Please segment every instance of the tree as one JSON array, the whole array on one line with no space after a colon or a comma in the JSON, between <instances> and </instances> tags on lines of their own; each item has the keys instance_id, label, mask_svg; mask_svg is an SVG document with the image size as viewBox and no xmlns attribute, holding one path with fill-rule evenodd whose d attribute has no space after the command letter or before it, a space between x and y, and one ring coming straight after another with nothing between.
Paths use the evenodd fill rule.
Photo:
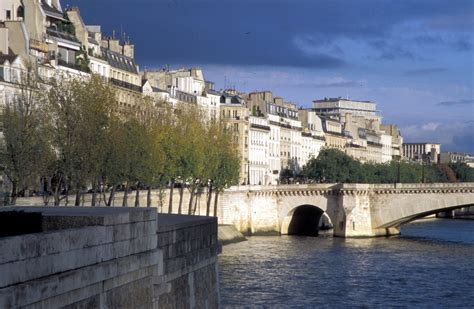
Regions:
<instances>
[{"instance_id":1,"label":"tree","mask_svg":"<svg viewBox=\"0 0 474 309\"><path fill-rule=\"evenodd\" d=\"M316 159L310 159L303 169L303 176L314 181L321 183L351 183L362 182L364 178L360 162L356 160L339 150L335 149L323 149L321 151Z\"/></svg>"},{"instance_id":2,"label":"tree","mask_svg":"<svg viewBox=\"0 0 474 309\"><path fill-rule=\"evenodd\" d=\"M203 175L205 156L204 152L205 136L205 131L202 112L196 106L189 106L182 104L176 110L176 120L175 124L176 136L175 140L177 145L176 152L176 176L181 180L180 193L180 197L178 213L182 213L182 207L184 187L187 184L190 194L190 198L188 208L188 214L191 214L195 193Z\"/></svg>"},{"instance_id":3,"label":"tree","mask_svg":"<svg viewBox=\"0 0 474 309\"><path fill-rule=\"evenodd\" d=\"M215 176L212 180L215 198L214 199L214 216L217 216L218 196L226 188L232 185L238 184L239 180L240 163L240 159L238 150L234 148L231 137L231 133L224 130L222 125L222 128L219 132L217 144L219 150L217 154L216 168L216 172Z\"/></svg>"},{"instance_id":4,"label":"tree","mask_svg":"<svg viewBox=\"0 0 474 309\"><path fill-rule=\"evenodd\" d=\"M41 101L38 95L40 86L33 72L29 68L26 73L22 74L18 88L12 99L6 101L2 116L4 144L4 148L1 154L1 167L3 172L7 177L11 183L11 190L7 204L15 205L19 193L38 183L45 170L52 155L49 146L47 132L43 124L43 119L44 115L41 106Z\"/></svg>"},{"instance_id":5,"label":"tree","mask_svg":"<svg viewBox=\"0 0 474 309\"><path fill-rule=\"evenodd\" d=\"M114 91L97 76L93 76L89 79L85 78L68 79L60 77L49 81L49 88L45 98L45 105L48 112L50 129L52 137L52 147L56 154L56 161L52 177L55 184L54 194L55 198L55 205L59 205L61 199L66 197L66 206L68 202L67 196L70 190L74 190L76 194L75 205L79 206L82 194L89 184L97 188L101 171L101 167L104 162L104 151L112 107L115 102ZM64 189L65 197L60 197L62 189Z\"/></svg>"},{"instance_id":6,"label":"tree","mask_svg":"<svg viewBox=\"0 0 474 309\"><path fill-rule=\"evenodd\" d=\"M449 166L454 172L458 180L462 182L474 182L474 168L468 166L466 163L462 162L456 162L458 163L453 163L449 164Z\"/></svg>"}]
</instances>

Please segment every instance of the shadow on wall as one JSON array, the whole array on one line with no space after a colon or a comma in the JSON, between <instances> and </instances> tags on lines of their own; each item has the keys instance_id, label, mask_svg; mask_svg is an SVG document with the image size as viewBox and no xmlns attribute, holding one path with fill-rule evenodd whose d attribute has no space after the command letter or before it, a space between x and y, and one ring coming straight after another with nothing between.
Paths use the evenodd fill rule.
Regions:
<instances>
[{"instance_id":1,"label":"shadow on wall","mask_svg":"<svg viewBox=\"0 0 474 309\"><path fill-rule=\"evenodd\" d=\"M308 205L303 205L296 208L291 219L290 223L288 227L288 235L314 236L318 236L319 232L319 226L320 220L324 212L320 209L314 206Z\"/></svg>"}]
</instances>

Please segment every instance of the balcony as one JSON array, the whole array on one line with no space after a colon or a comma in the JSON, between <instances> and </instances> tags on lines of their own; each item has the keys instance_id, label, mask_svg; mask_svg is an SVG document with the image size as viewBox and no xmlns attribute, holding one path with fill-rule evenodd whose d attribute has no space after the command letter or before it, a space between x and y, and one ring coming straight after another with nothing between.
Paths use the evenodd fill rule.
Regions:
<instances>
[{"instance_id":1,"label":"balcony","mask_svg":"<svg viewBox=\"0 0 474 309\"><path fill-rule=\"evenodd\" d=\"M86 66L67 62L60 58L56 61L58 61L58 65L66 67L72 69L87 73L90 73L90 69Z\"/></svg>"},{"instance_id":2,"label":"balcony","mask_svg":"<svg viewBox=\"0 0 474 309\"><path fill-rule=\"evenodd\" d=\"M44 42L38 41L40 40L30 39L29 42L30 48L33 49L37 50L44 53L48 53L48 45Z\"/></svg>"},{"instance_id":3,"label":"balcony","mask_svg":"<svg viewBox=\"0 0 474 309\"><path fill-rule=\"evenodd\" d=\"M251 128L262 129L260 130L270 131L270 127L269 126L257 124L252 123L250 124Z\"/></svg>"},{"instance_id":4,"label":"balcony","mask_svg":"<svg viewBox=\"0 0 474 309\"><path fill-rule=\"evenodd\" d=\"M68 32L59 30L51 27L46 30L47 34L52 37L58 39L71 43L80 47L80 43L75 36L75 35Z\"/></svg>"}]
</instances>

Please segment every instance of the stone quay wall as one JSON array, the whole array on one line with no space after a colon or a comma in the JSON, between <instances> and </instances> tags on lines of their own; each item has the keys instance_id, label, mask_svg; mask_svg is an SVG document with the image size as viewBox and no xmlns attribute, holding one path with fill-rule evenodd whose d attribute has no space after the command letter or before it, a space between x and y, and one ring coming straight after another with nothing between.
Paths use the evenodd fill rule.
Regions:
<instances>
[{"instance_id":1,"label":"stone quay wall","mask_svg":"<svg viewBox=\"0 0 474 309\"><path fill-rule=\"evenodd\" d=\"M217 240L217 218L176 215L166 215L166 223L160 224L160 215L158 221L158 248L162 251L164 267L163 279L165 283L161 285L161 290L157 291L158 297L158 304L160 308L219 308L219 294L217 260L217 254L220 249Z\"/></svg>"},{"instance_id":2,"label":"stone quay wall","mask_svg":"<svg viewBox=\"0 0 474 309\"><path fill-rule=\"evenodd\" d=\"M74 308L166 308L168 304L184 304L181 308L193 308L205 303L208 308L218 307L217 254L213 229L217 229L216 219L195 217L191 222L185 218L171 218L166 215L158 215L156 208L22 207L0 207L0 222L13 213L17 215L39 214L39 231L27 234L17 231L17 235L0 237L0 308L55 308L59 307ZM188 258L183 265L179 257L183 248ZM188 282L187 289L182 290L175 282Z\"/></svg>"}]
</instances>

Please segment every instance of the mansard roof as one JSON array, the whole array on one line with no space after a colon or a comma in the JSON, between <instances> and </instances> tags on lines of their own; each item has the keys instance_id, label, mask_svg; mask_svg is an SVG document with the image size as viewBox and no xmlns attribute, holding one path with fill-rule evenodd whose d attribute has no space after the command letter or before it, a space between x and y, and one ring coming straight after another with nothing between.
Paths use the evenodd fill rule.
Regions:
<instances>
[{"instance_id":1,"label":"mansard roof","mask_svg":"<svg viewBox=\"0 0 474 309\"><path fill-rule=\"evenodd\" d=\"M102 52L103 56L110 65L115 68L135 74L138 74L138 70L136 65L133 59L123 55L119 53L114 52L108 49L101 47Z\"/></svg>"},{"instance_id":2,"label":"mansard roof","mask_svg":"<svg viewBox=\"0 0 474 309\"><path fill-rule=\"evenodd\" d=\"M59 19L64 20L63 13L59 10L49 5L48 4L46 1L42 0L41 3L42 8L45 14L48 16Z\"/></svg>"}]
</instances>

